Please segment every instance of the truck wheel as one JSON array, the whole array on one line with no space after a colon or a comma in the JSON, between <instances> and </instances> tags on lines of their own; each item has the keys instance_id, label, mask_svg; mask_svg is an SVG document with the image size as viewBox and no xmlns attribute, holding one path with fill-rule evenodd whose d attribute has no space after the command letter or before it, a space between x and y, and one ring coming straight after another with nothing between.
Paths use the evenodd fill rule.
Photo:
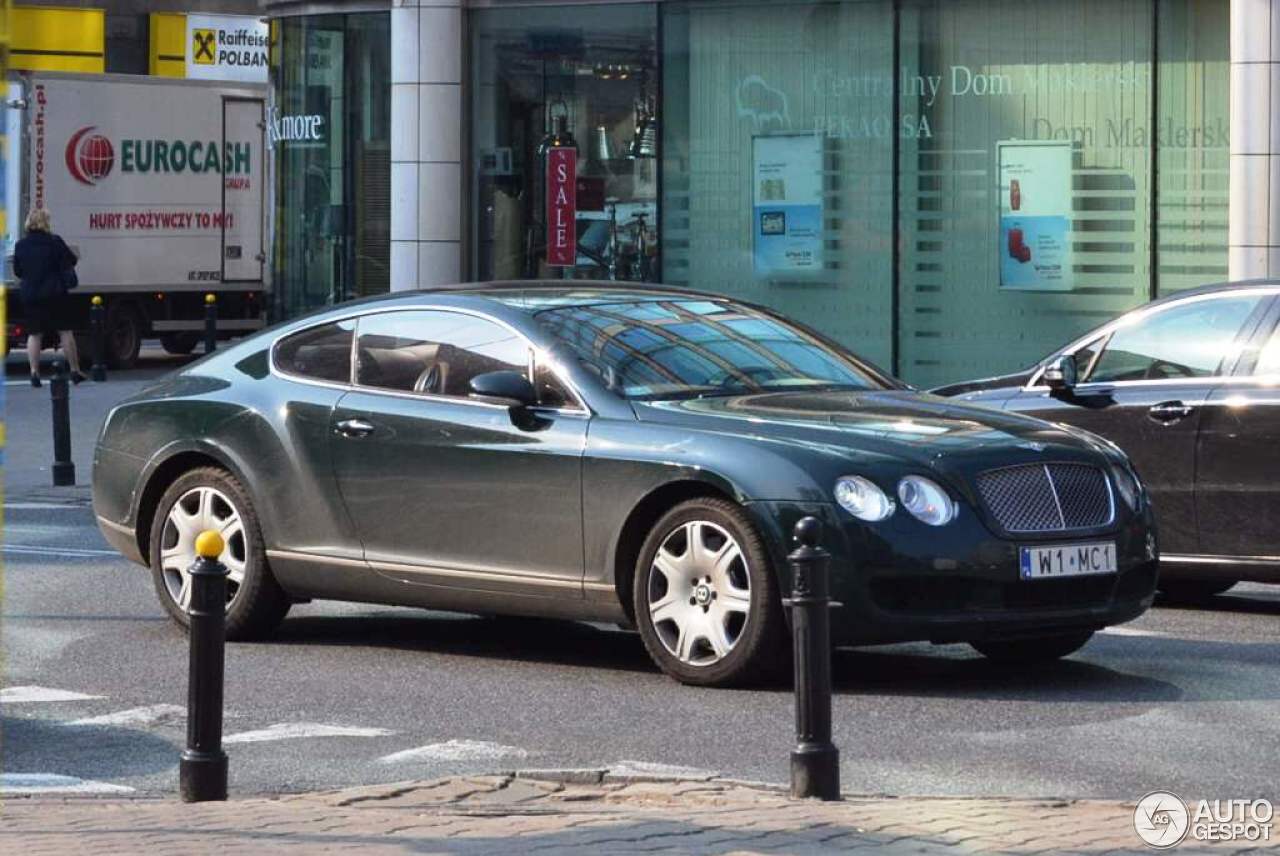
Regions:
<instances>
[{"instance_id":1,"label":"truck wheel","mask_svg":"<svg viewBox=\"0 0 1280 856\"><path fill-rule=\"evenodd\" d=\"M174 355L189 355L194 351L201 338L196 333L172 333L161 336L160 341L163 348L167 353Z\"/></svg>"},{"instance_id":2,"label":"truck wheel","mask_svg":"<svg viewBox=\"0 0 1280 856\"><path fill-rule=\"evenodd\" d=\"M135 308L128 304L114 304L109 307L106 320L105 339L106 358L109 366L114 369L128 369L136 365L140 349L143 330L141 316Z\"/></svg>"}]
</instances>

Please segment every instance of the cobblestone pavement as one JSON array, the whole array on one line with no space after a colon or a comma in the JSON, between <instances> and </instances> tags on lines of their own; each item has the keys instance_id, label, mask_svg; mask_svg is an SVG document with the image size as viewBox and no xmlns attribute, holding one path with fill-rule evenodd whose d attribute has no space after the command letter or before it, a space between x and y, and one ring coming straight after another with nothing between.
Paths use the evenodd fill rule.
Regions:
<instances>
[{"instance_id":1,"label":"cobblestone pavement","mask_svg":"<svg viewBox=\"0 0 1280 856\"><path fill-rule=\"evenodd\" d=\"M1133 805L1113 801L850 797L841 802L794 801L774 789L724 780L664 781L618 780L594 770L577 773L492 775L190 805L169 800L30 797L8 799L0 810L0 852L37 856L72 853L223 854L308 854L359 850L367 854L434 853L800 853L872 851L911 854L1149 852L1133 832ZM1215 853L1245 852L1249 848L1224 844L1197 847ZM1177 853L1196 852L1197 846L1183 844Z\"/></svg>"}]
</instances>

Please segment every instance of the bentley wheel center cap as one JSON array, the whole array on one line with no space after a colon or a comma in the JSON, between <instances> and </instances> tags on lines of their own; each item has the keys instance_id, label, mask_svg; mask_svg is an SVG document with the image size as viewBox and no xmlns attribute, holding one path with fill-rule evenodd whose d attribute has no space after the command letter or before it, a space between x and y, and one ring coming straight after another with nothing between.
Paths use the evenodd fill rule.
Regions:
<instances>
[{"instance_id":1,"label":"bentley wheel center cap","mask_svg":"<svg viewBox=\"0 0 1280 856\"><path fill-rule=\"evenodd\" d=\"M711 589L705 584L698 584L693 592L698 605L706 606L711 601L712 597Z\"/></svg>"}]
</instances>

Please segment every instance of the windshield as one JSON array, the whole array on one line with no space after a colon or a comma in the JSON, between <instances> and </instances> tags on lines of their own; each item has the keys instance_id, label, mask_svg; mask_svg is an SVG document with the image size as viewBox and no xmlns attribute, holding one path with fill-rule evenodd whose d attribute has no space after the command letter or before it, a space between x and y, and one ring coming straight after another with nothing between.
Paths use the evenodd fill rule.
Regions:
<instances>
[{"instance_id":1,"label":"windshield","mask_svg":"<svg viewBox=\"0 0 1280 856\"><path fill-rule=\"evenodd\" d=\"M659 400L773 391L811 391L823 389L885 389L888 383L848 353L806 331L756 309L720 300L677 299L625 301L548 309L535 315L542 327L570 349L587 368L599 375L610 389L629 400Z\"/></svg>"}]
</instances>

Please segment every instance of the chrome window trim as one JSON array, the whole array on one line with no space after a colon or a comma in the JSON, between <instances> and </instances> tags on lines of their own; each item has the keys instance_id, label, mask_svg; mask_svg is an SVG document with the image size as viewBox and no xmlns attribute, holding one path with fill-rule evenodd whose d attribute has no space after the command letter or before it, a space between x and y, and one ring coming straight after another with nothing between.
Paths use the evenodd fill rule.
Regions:
<instances>
[{"instance_id":1,"label":"chrome window trim","mask_svg":"<svg viewBox=\"0 0 1280 856\"><path fill-rule=\"evenodd\" d=\"M502 405L473 400L465 397L406 392L363 385L355 382L359 329L359 319L376 315L410 311L436 311L467 315L493 323L507 330L524 343L531 363L540 352L524 334L505 321L476 310L430 303L426 304L400 305L372 310L356 311L312 325L280 334L272 340L269 350L269 372L280 378L321 387L406 398L414 400L444 402L502 410L509 409ZM315 379L284 370L276 363L276 350L283 340L315 329L349 320L357 322L352 334L352 348L348 381L343 383ZM548 360L546 366L566 388L577 403L578 407L551 408L536 406L531 409L543 412L570 415L591 416L593 412L578 389L558 368L552 361Z\"/></svg>"},{"instance_id":2,"label":"chrome window trim","mask_svg":"<svg viewBox=\"0 0 1280 856\"><path fill-rule=\"evenodd\" d=\"M1280 293L1280 286L1259 288L1255 287L1238 288L1176 299L1156 307L1134 310L1115 319L1100 329L1095 330L1072 342L1056 354L1072 354L1092 342L1103 339L1109 339L1116 329L1129 323L1137 323L1149 317L1173 308L1209 300L1256 294L1261 298L1272 297ZM1078 385L1085 389L1093 385L1127 388L1137 386L1156 386L1164 384L1183 384L1196 381L1230 381L1240 376L1215 374L1201 377L1103 382L1087 381ZM1021 390L1025 392L1042 391L1050 389L1047 385L1038 383L1047 367L1043 363L1038 366ZM1091 363L1090 368L1101 356L1104 346Z\"/></svg>"}]
</instances>

